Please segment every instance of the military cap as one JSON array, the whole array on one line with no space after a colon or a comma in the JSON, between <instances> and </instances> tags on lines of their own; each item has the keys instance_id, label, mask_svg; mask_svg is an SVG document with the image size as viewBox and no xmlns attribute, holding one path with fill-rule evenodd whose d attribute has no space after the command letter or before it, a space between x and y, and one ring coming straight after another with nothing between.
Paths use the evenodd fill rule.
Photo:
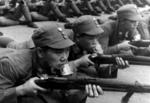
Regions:
<instances>
[{"instance_id":1,"label":"military cap","mask_svg":"<svg viewBox=\"0 0 150 103\"><path fill-rule=\"evenodd\" d=\"M82 16L76 19L73 24L73 31L76 33L80 34L95 35L102 34L100 33L104 32L102 28L100 27L99 23L98 23L96 18L92 16L88 15L83 15L85 16Z\"/></svg>"},{"instance_id":2,"label":"military cap","mask_svg":"<svg viewBox=\"0 0 150 103\"><path fill-rule=\"evenodd\" d=\"M125 5L121 7L117 10L118 19L126 19L134 21L138 21L142 19L141 15L140 14L137 9L137 6L133 4L129 4Z\"/></svg>"},{"instance_id":3,"label":"military cap","mask_svg":"<svg viewBox=\"0 0 150 103\"><path fill-rule=\"evenodd\" d=\"M36 47L46 47L44 46L50 47L56 49L61 49L69 47L73 45L75 43L69 39L68 36L70 34L66 34L69 32L67 32L62 28L56 24L51 24L49 25L45 25L40 28L35 30L33 35L32 36L33 41Z\"/></svg>"}]
</instances>

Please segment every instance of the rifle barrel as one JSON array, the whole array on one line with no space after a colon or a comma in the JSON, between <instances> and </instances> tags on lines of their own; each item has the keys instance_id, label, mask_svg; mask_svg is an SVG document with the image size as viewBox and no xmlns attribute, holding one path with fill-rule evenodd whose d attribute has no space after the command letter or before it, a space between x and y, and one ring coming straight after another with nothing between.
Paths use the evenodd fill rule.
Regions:
<instances>
[{"instance_id":1,"label":"rifle barrel","mask_svg":"<svg viewBox=\"0 0 150 103\"><path fill-rule=\"evenodd\" d=\"M122 55L123 56L119 55L121 56L118 55L118 56L123 58L124 60L128 60L130 64L141 65L150 65L150 57L142 56L128 56L124 55L126 56Z\"/></svg>"},{"instance_id":2,"label":"rifle barrel","mask_svg":"<svg viewBox=\"0 0 150 103\"><path fill-rule=\"evenodd\" d=\"M137 82L131 83L127 83L124 81L115 81L111 79L107 79L93 78L76 78L72 79L71 77L71 79L59 77L53 77L48 79L42 80L36 80L35 83L40 86L47 89L61 89L65 90L72 89L85 89L85 85L88 84L92 84L99 85L106 91L112 91L127 92L131 89L135 90L133 91L135 92L142 93L140 92L145 93L150 93L150 85L142 85L136 81Z\"/></svg>"},{"instance_id":3,"label":"rifle barrel","mask_svg":"<svg viewBox=\"0 0 150 103\"><path fill-rule=\"evenodd\" d=\"M95 55L96 54L89 56L89 59L95 63L96 64L117 64L116 59L116 57L120 57L124 59L124 60L128 60L130 64L139 65L150 65L150 57L142 56L137 56L129 55L119 54L107 55L97 54Z\"/></svg>"}]
</instances>

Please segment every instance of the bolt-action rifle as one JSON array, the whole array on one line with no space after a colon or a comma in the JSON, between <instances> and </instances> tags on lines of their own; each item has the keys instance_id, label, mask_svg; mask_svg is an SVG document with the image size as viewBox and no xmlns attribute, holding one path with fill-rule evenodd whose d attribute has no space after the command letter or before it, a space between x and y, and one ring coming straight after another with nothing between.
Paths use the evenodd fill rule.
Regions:
<instances>
[{"instance_id":1,"label":"bolt-action rifle","mask_svg":"<svg viewBox=\"0 0 150 103\"><path fill-rule=\"evenodd\" d=\"M128 43L130 44L137 47L148 47L150 44L150 40L141 40L137 41L132 41Z\"/></svg>"},{"instance_id":2,"label":"bolt-action rifle","mask_svg":"<svg viewBox=\"0 0 150 103\"><path fill-rule=\"evenodd\" d=\"M137 65L150 65L150 57L142 56L127 55L121 55L123 54L119 55L120 54L116 55L110 55L96 54L92 54L94 55L90 55L89 58L91 61L92 61L96 64L117 64L116 59L116 57L120 57L124 59L122 60L128 60L130 64Z\"/></svg>"},{"instance_id":3,"label":"bolt-action rifle","mask_svg":"<svg viewBox=\"0 0 150 103\"><path fill-rule=\"evenodd\" d=\"M133 83L128 83L124 81L115 81L112 79L103 79L99 78L83 77L70 78L60 77L50 77L46 79L40 79L35 81L35 83L41 87L48 89L60 89L64 90L75 89L85 89L85 85L87 84L91 84L100 85L103 89L104 90L108 91L112 91L127 92L132 89L135 92L146 93L150 93L150 85L141 84L137 81Z\"/></svg>"}]
</instances>

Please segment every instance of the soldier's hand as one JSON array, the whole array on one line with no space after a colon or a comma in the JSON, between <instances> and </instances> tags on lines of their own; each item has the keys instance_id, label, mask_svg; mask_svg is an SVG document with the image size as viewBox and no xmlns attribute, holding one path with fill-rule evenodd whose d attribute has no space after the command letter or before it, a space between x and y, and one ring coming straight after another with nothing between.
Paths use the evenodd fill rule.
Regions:
<instances>
[{"instance_id":1,"label":"soldier's hand","mask_svg":"<svg viewBox=\"0 0 150 103\"><path fill-rule=\"evenodd\" d=\"M127 60L124 60L120 57L116 57L116 61L118 66L120 67L118 68L124 68L129 67L129 64Z\"/></svg>"},{"instance_id":2,"label":"soldier's hand","mask_svg":"<svg viewBox=\"0 0 150 103\"><path fill-rule=\"evenodd\" d=\"M102 89L99 85L95 85L89 84L87 86L86 84L85 90L86 88L86 92L89 97L98 97L100 95L104 94L103 90Z\"/></svg>"},{"instance_id":3,"label":"soldier's hand","mask_svg":"<svg viewBox=\"0 0 150 103\"><path fill-rule=\"evenodd\" d=\"M37 91L43 91L43 92L47 90L43 88L42 88L37 85L36 85L34 81L40 78L37 77L34 77L30 79L23 84L17 87L16 88L17 95L35 95L39 92Z\"/></svg>"},{"instance_id":4,"label":"soldier's hand","mask_svg":"<svg viewBox=\"0 0 150 103\"><path fill-rule=\"evenodd\" d=\"M95 65L94 64L89 58L89 54L87 54L83 56L78 59L77 58L74 62L77 68L78 67L82 65L85 66L91 65Z\"/></svg>"},{"instance_id":5,"label":"soldier's hand","mask_svg":"<svg viewBox=\"0 0 150 103\"><path fill-rule=\"evenodd\" d=\"M137 48L137 47L130 44L129 45L129 41L123 41L123 42L118 44L118 49L121 50L130 50L130 48Z\"/></svg>"}]
</instances>

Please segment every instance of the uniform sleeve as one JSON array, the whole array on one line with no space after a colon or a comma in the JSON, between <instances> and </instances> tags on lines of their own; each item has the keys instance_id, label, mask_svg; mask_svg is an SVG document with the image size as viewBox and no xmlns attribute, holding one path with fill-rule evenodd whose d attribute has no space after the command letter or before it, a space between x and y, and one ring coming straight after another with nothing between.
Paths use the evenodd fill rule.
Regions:
<instances>
[{"instance_id":1,"label":"uniform sleeve","mask_svg":"<svg viewBox=\"0 0 150 103\"><path fill-rule=\"evenodd\" d=\"M107 47L104 51L104 54L118 54L120 50L119 50L117 45L113 45L115 46L111 46Z\"/></svg>"},{"instance_id":2,"label":"uniform sleeve","mask_svg":"<svg viewBox=\"0 0 150 103\"><path fill-rule=\"evenodd\" d=\"M34 9L37 8L37 2L33 2L30 0L25 0L25 1L29 7L30 9Z\"/></svg>"},{"instance_id":3,"label":"uniform sleeve","mask_svg":"<svg viewBox=\"0 0 150 103\"><path fill-rule=\"evenodd\" d=\"M16 90L14 86L13 88L14 84L15 80L14 81L15 75L15 74L12 67L8 61L6 60L8 59L2 59L4 60L0 60L0 103L17 103L17 99Z\"/></svg>"},{"instance_id":4,"label":"uniform sleeve","mask_svg":"<svg viewBox=\"0 0 150 103\"><path fill-rule=\"evenodd\" d=\"M29 40L22 42L19 43L19 42L14 41L10 42L7 46L7 48L20 49L25 49L34 48L35 46L32 40L30 38Z\"/></svg>"},{"instance_id":5,"label":"uniform sleeve","mask_svg":"<svg viewBox=\"0 0 150 103\"><path fill-rule=\"evenodd\" d=\"M113 30L114 32L113 27L116 27L112 24L115 24L111 21L109 22L104 23L106 24L101 25L101 26L104 31L98 38L98 40L102 46L102 47L104 54L118 53L118 49L117 45L111 46L109 46L109 40L112 38L110 38L112 34L113 36Z\"/></svg>"},{"instance_id":6,"label":"uniform sleeve","mask_svg":"<svg viewBox=\"0 0 150 103\"><path fill-rule=\"evenodd\" d=\"M148 40L150 39L149 30L148 29L148 25L146 23L142 22L140 22L137 28L138 31L141 36L141 39Z\"/></svg>"}]
</instances>

